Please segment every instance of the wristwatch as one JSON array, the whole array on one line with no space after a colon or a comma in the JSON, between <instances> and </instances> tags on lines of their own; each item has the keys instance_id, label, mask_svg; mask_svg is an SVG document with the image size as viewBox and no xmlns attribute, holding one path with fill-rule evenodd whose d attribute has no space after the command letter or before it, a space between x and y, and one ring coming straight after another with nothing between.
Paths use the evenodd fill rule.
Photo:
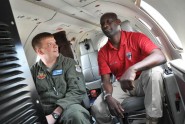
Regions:
<instances>
[{"instance_id":1,"label":"wristwatch","mask_svg":"<svg viewBox=\"0 0 185 124\"><path fill-rule=\"evenodd\" d=\"M58 115L58 114L53 112L52 115L55 120L57 120L58 119L60 115Z\"/></svg>"}]
</instances>

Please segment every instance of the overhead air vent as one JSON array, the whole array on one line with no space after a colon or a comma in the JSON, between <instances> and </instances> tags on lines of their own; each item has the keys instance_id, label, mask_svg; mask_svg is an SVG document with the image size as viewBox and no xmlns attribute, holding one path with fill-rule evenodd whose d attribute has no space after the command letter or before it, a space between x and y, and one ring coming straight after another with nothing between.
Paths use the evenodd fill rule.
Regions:
<instances>
[{"instance_id":1,"label":"overhead air vent","mask_svg":"<svg viewBox=\"0 0 185 124\"><path fill-rule=\"evenodd\" d=\"M0 3L0 124L43 124L47 123L43 112L39 103L39 98L30 72L29 69L25 56L15 24L10 22L14 22L13 14L12 14L9 2L8 0L1 0Z\"/></svg>"}]
</instances>

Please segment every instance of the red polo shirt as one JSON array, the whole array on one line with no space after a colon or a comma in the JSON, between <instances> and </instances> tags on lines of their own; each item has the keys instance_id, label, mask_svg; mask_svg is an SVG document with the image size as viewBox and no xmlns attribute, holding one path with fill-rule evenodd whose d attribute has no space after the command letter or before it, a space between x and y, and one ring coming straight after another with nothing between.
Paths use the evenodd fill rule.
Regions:
<instances>
[{"instance_id":1,"label":"red polo shirt","mask_svg":"<svg viewBox=\"0 0 185 124\"><path fill-rule=\"evenodd\" d=\"M116 79L119 79L122 75L129 67L142 60L151 53L152 50L158 48L148 37L141 33L137 32L129 32L121 31L121 41L119 49L115 48L109 41L102 47L98 53L98 59L99 71L100 75L102 75L112 73L116 76ZM137 72L137 76L139 76L141 72Z\"/></svg>"}]
</instances>

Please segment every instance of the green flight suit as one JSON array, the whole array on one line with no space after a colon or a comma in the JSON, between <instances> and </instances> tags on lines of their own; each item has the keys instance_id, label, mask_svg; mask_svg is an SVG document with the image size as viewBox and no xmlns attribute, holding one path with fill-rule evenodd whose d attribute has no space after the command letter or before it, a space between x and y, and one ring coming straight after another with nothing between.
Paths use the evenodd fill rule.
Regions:
<instances>
[{"instance_id":1,"label":"green flight suit","mask_svg":"<svg viewBox=\"0 0 185 124\"><path fill-rule=\"evenodd\" d=\"M31 67L31 70L34 81L38 92L45 115L51 114L57 106L58 106L62 107L63 111L63 112L60 119L62 123L63 124L90 124L89 119L90 121L90 116L88 111L84 108L81 105L81 103L86 94L86 91L84 83L76 67L76 62L72 59L64 56L60 54L56 62L51 69L48 69L41 60Z\"/></svg>"}]
</instances>

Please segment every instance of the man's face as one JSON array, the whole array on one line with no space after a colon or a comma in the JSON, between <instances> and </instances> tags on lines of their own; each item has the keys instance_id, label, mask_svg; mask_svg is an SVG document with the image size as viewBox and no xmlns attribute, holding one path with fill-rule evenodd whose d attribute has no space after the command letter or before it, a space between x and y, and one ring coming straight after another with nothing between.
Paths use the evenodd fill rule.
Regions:
<instances>
[{"instance_id":1,"label":"man's face","mask_svg":"<svg viewBox=\"0 0 185 124\"><path fill-rule=\"evenodd\" d=\"M55 41L54 37L49 37L47 38L46 38L42 40L41 41L41 45L39 49L40 49L44 56L45 56L49 58L50 57L54 58L52 57L58 57L59 55L58 49L58 45L56 43L56 39Z\"/></svg>"},{"instance_id":2,"label":"man's face","mask_svg":"<svg viewBox=\"0 0 185 124\"><path fill-rule=\"evenodd\" d=\"M111 17L111 15L104 15L101 19L100 21L101 27L102 30L105 35L110 38L112 37L119 32L118 25L118 19Z\"/></svg>"}]
</instances>

